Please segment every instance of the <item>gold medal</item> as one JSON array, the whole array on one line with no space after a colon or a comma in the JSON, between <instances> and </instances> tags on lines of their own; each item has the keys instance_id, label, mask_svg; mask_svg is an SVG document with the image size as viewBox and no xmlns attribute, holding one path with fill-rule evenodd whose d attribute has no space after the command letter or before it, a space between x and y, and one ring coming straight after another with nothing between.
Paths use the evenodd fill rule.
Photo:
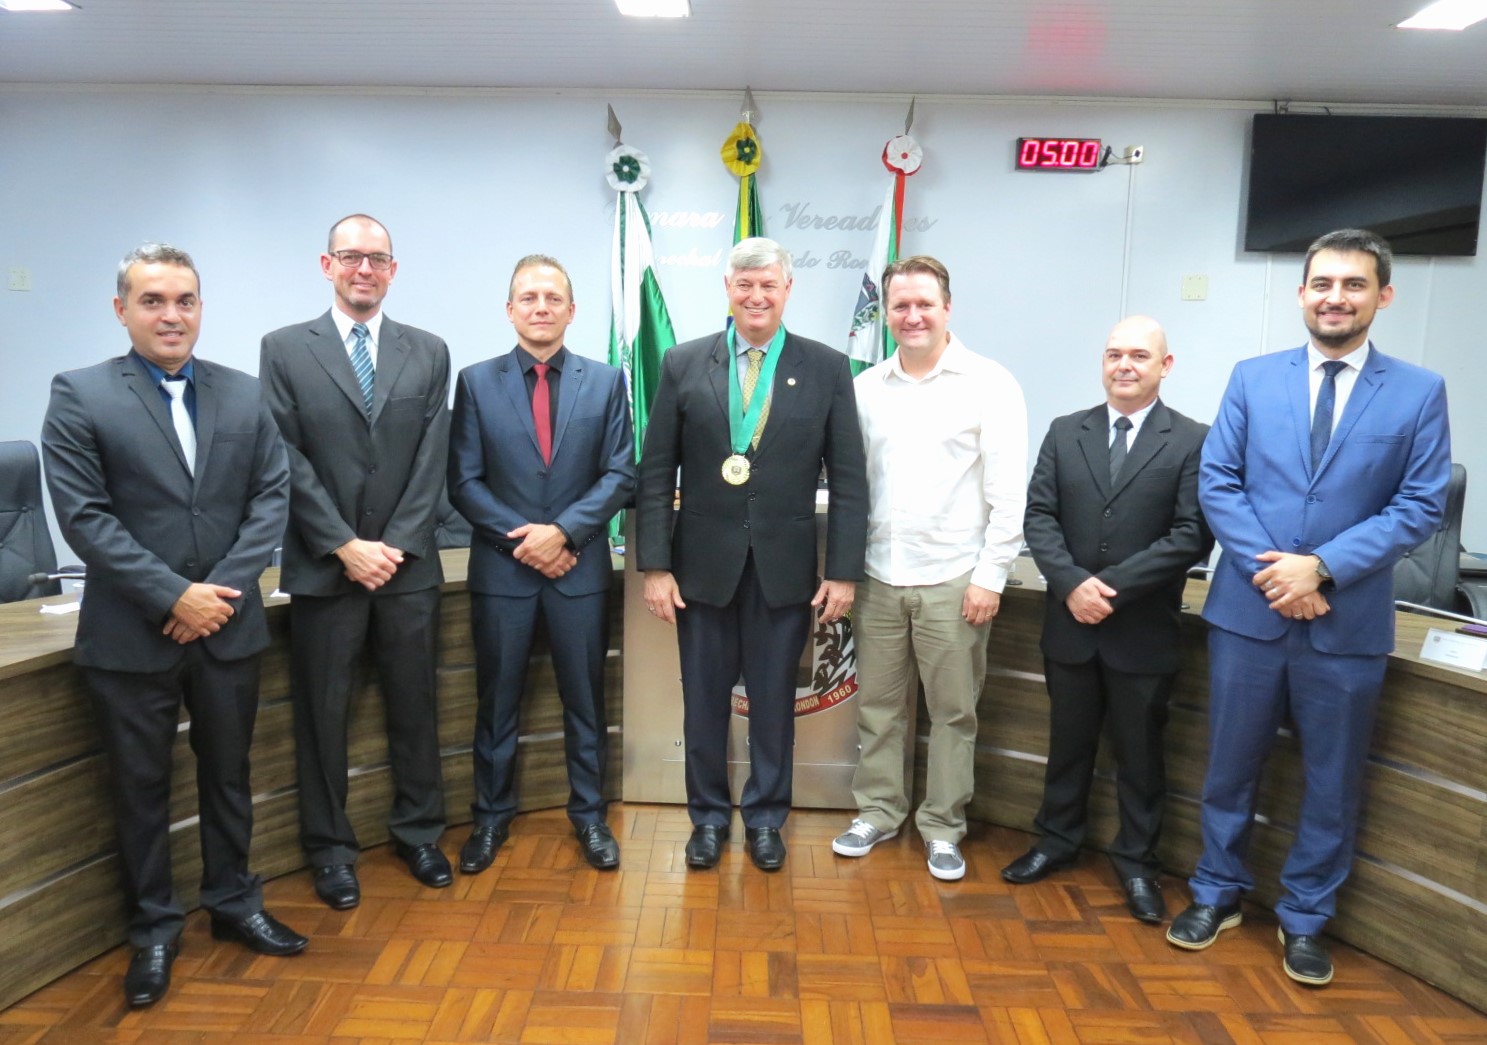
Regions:
<instances>
[{"instance_id":1,"label":"gold medal","mask_svg":"<svg viewBox=\"0 0 1487 1045\"><path fill-rule=\"evenodd\" d=\"M751 468L749 459L741 454L734 454L727 458L722 465L722 478L731 485L743 485L749 480Z\"/></svg>"}]
</instances>

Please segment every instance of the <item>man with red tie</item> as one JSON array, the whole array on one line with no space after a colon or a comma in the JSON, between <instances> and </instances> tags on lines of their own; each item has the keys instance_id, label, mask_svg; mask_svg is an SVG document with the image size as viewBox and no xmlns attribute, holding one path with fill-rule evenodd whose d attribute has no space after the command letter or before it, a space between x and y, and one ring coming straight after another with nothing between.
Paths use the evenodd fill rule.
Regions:
<instances>
[{"instance_id":1,"label":"man with red tie","mask_svg":"<svg viewBox=\"0 0 1487 1045\"><path fill-rule=\"evenodd\" d=\"M452 425L448 479L450 500L474 527L468 577L476 658L478 705L474 746L474 827L460 854L460 870L471 875L489 868L518 808L515 784L518 713L538 617L544 618L564 717L565 754L571 791L567 809L586 861L601 870L617 868L620 850L607 824L603 782L608 757L603 678L607 649L607 596L612 570L606 537L609 520L629 499L635 486L635 456L624 380L617 369L573 353L565 347L564 335L575 313L571 282L559 261L535 254L518 261L510 285L506 312L518 335L513 351L464 369L458 378Z\"/></svg>"}]
</instances>

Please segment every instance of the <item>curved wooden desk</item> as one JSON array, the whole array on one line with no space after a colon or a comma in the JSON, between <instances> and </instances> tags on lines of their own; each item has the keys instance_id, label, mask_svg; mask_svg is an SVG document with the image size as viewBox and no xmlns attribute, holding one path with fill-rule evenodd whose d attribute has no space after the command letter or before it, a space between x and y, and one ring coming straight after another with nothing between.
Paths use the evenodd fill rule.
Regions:
<instances>
[{"instance_id":1,"label":"curved wooden desk","mask_svg":"<svg viewBox=\"0 0 1487 1045\"><path fill-rule=\"evenodd\" d=\"M1424 663L1415 654L1431 624L1448 628L1448 623L1403 613L1397 615L1399 652L1391 656L1372 749L1354 873L1339 895L1337 914L1328 932L1487 1011L1487 677ZM1040 802L1048 734L1048 707L1039 648L1044 592L1032 561L1023 557L1014 573L1024 584L1008 588L992 636L987 685L980 707L975 799L968 813L976 819L1030 831ZM1191 874L1201 849L1199 804L1207 758L1207 628L1199 616L1208 584L1194 581L1187 587L1183 665L1173 693L1167 736L1169 796L1161 853L1164 865L1176 874ZM1272 756L1261 789L1250 862L1258 886L1252 899L1270 906L1278 899L1277 874L1292 840L1301 786L1299 750L1294 737L1284 733ZM1090 844L1102 845L1115 836L1117 821L1112 766L1103 752L1091 801ZM927 736L928 722L921 718L920 737Z\"/></svg>"},{"instance_id":2,"label":"curved wooden desk","mask_svg":"<svg viewBox=\"0 0 1487 1045\"><path fill-rule=\"evenodd\" d=\"M1487 678L1424 664L1408 653L1392 657L1373 752L1357 864L1330 927L1334 935L1487 1010ZM105 772L87 699L69 659L76 618L40 616L35 602L0 607L0 704L7 724L0 732L0 1008L126 939ZM976 798L969 812L976 819L1029 830L1040 800L1047 735L1047 704L1038 645L1043 593L1029 560L1019 560L1020 587L1008 588L992 639L990 676L982 703ZM289 873L305 865L298 843L283 604L270 604L275 643L266 656L253 762L256 821L251 866L266 877ZM1184 623L1185 660L1174 697L1168 736L1171 797L1163 849L1164 863L1178 873L1190 873L1199 849L1197 802L1206 760L1206 627L1193 611ZM447 809L452 824L467 820L475 697L464 552L446 552L439 691ZM523 717L519 777L523 810L559 806L567 800L559 707L548 659L538 648ZM368 684L351 725L352 811L359 835L368 846L386 840L383 815L390 801L379 693ZM1290 842L1299 786L1295 745L1287 736L1277 748L1262 793L1252 861L1260 902L1274 902L1279 863ZM179 742L173 794L173 853L180 896L194 906L199 875L192 754ZM612 728L621 721L621 584L612 589L608 701ZM1096 782L1090 836L1099 843L1115 834L1114 790L1107 772ZM1400 646L1416 651L1429 621L1401 614ZM622 735L613 735L608 793L617 794ZM1195 581L1187 591L1196 612L1207 586Z\"/></svg>"},{"instance_id":3,"label":"curved wooden desk","mask_svg":"<svg viewBox=\"0 0 1487 1045\"><path fill-rule=\"evenodd\" d=\"M0 606L0 842L0 1009L128 938L116 858L106 768L87 695L70 659L77 616L41 616L36 601ZM288 696L287 599L268 601L273 644L264 656L260 701L252 754L255 823L250 867L267 878L305 867L298 834L291 709ZM468 552L446 550L439 663L440 731L448 817L453 825L469 820L475 704L474 665L465 579ZM569 797L561 738L561 710L544 638L539 637L523 709L518 758L518 785L522 810L562 806ZM371 682L365 684L349 725L350 810L359 838L368 847L387 840L385 814L392 800L380 693ZM174 747L171 840L176 889L188 909L196 907L200 874L193 753L182 736ZM620 590L615 588L607 682L610 723L620 722ZM618 795L621 736L613 735L608 793ZM269 571L262 590L271 592L278 573Z\"/></svg>"}]
</instances>

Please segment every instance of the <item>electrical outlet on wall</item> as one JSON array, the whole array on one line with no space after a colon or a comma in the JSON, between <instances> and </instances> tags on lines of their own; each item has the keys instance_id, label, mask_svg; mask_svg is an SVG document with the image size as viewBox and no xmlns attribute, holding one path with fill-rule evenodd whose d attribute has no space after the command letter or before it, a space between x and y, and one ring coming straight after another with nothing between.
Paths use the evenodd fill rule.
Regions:
<instances>
[{"instance_id":1,"label":"electrical outlet on wall","mask_svg":"<svg viewBox=\"0 0 1487 1045\"><path fill-rule=\"evenodd\" d=\"M31 291L31 275L28 268L18 266L8 268L8 290L13 291Z\"/></svg>"}]
</instances>

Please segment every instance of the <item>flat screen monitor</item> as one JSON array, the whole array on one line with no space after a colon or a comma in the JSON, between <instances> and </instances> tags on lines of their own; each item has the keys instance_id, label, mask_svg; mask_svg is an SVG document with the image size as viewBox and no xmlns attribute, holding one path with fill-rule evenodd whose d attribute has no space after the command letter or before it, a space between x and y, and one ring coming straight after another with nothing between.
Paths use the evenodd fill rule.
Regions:
<instances>
[{"instance_id":1,"label":"flat screen monitor","mask_svg":"<svg viewBox=\"0 0 1487 1045\"><path fill-rule=\"evenodd\" d=\"M1304 251L1316 237L1338 228L1367 228L1384 236L1398 255L1476 255L1487 143L1487 119L1447 117L1257 114L1253 121L1244 250L1270 252Z\"/></svg>"}]
</instances>

